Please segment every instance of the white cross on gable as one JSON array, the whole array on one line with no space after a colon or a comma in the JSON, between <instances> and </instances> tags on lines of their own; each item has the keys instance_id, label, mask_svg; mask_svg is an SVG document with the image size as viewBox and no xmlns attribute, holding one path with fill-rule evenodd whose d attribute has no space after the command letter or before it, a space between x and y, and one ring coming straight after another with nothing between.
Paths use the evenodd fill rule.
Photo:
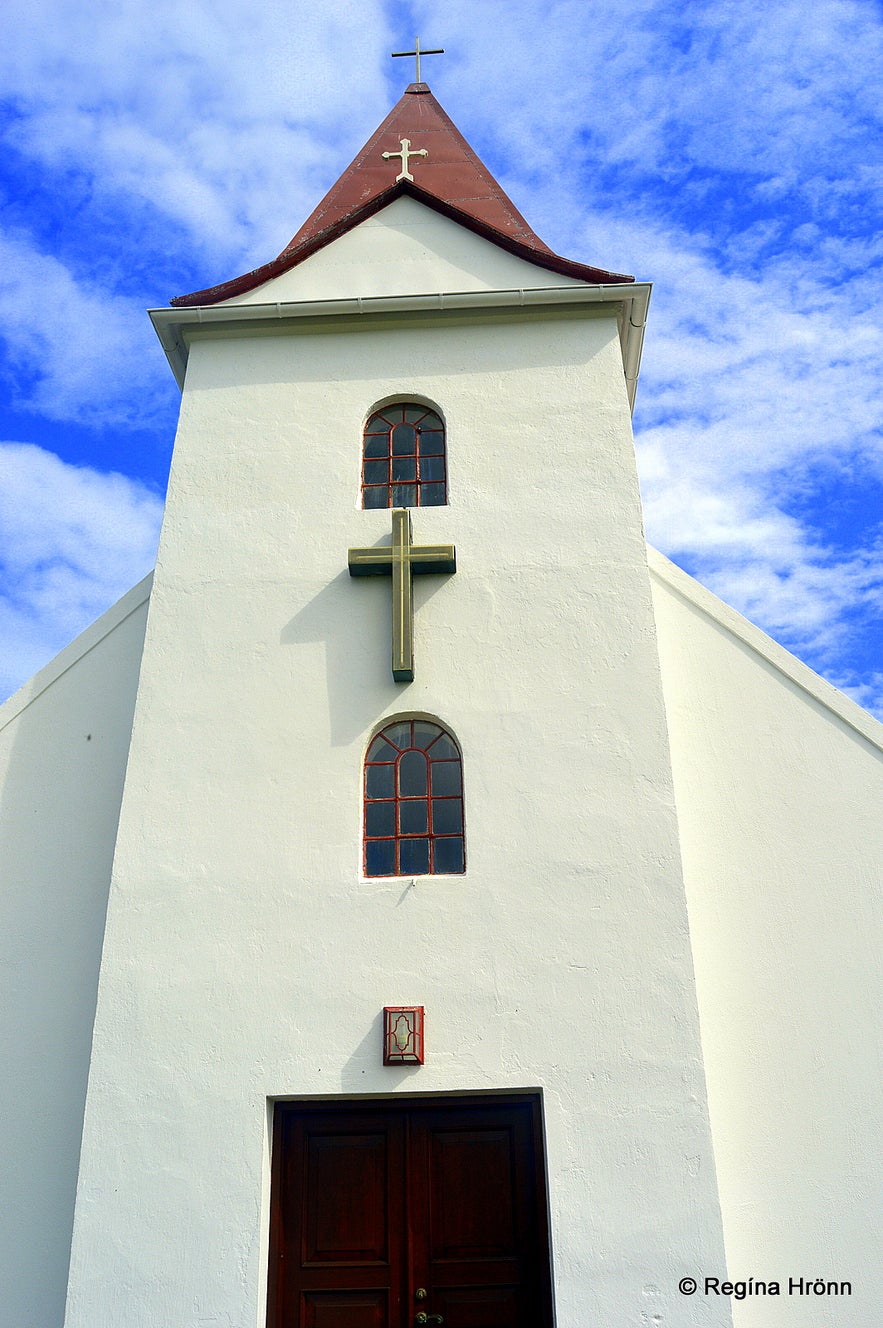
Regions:
<instances>
[{"instance_id":1,"label":"white cross on gable","mask_svg":"<svg viewBox=\"0 0 883 1328\"><path fill-rule=\"evenodd\" d=\"M391 152L385 151L381 154L385 160L400 158L402 163L402 168L395 181L407 180L413 182L414 178L409 169L409 160L413 157L427 157L429 152L425 149L412 150L408 138L400 138L401 152Z\"/></svg>"}]
</instances>

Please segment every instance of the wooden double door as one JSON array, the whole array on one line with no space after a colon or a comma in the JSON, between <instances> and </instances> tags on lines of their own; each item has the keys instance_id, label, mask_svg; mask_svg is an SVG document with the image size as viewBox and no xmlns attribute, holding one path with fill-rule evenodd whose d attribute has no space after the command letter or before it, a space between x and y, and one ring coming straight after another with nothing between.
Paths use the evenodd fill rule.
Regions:
<instances>
[{"instance_id":1,"label":"wooden double door","mask_svg":"<svg viewBox=\"0 0 883 1328\"><path fill-rule=\"evenodd\" d=\"M550 1259L539 1098L525 1096L503 1100L494 1097L417 1099L333 1104L278 1103L275 1108L268 1328L408 1328L412 1325L452 1328L551 1328Z\"/></svg>"}]
</instances>

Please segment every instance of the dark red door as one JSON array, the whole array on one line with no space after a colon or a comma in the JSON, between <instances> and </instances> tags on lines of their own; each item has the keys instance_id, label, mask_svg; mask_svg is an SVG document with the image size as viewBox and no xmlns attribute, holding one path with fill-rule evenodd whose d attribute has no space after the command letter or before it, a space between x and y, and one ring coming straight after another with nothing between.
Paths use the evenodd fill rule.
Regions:
<instances>
[{"instance_id":1,"label":"dark red door","mask_svg":"<svg viewBox=\"0 0 883 1328\"><path fill-rule=\"evenodd\" d=\"M406 1328L421 1323L457 1328L544 1328L551 1323L550 1261L542 1163L540 1105L535 1097L511 1099L410 1099L393 1103L277 1104L275 1116L269 1312L269 1328Z\"/></svg>"}]
</instances>

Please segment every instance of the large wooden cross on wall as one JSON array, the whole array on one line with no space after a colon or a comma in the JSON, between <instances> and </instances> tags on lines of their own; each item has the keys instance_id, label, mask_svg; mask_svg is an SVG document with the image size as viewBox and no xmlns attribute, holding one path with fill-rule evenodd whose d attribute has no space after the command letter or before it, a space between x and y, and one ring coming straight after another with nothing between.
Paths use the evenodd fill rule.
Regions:
<instances>
[{"instance_id":1,"label":"large wooden cross on wall","mask_svg":"<svg viewBox=\"0 0 883 1328\"><path fill-rule=\"evenodd\" d=\"M397 682L412 681L414 677L412 577L417 574L456 572L456 551L453 545L413 546L410 514L405 508L392 511L392 544L387 547L353 548L348 551L349 574L354 577L377 576L392 576L392 675Z\"/></svg>"}]
</instances>

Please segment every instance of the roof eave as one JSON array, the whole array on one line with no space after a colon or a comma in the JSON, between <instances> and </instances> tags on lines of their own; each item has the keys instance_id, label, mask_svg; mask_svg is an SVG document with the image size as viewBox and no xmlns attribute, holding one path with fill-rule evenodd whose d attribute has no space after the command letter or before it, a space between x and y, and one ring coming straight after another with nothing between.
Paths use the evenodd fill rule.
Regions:
<instances>
[{"instance_id":1,"label":"roof eave","mask_svg":"<svg viewBox=\"0 0 883 1328\"><path fill-rule=\"evenodd\" d=\"M174 307L209 306L250 292L294 267L382 210L398 197L407 195L508 252L546 270L592 284L632 284L634 276L610 272L564 258L543 247L537 248L512 237L414 184L403 180L372 198L368 202L298 246L286 250L270 262L227 282L173 299L169 303Z\"/></svg>"},{"instance_id":2,"label":"roof eave","mask_svg":"<svg viewBox=\"0 0 883 1328\"><path fill-rule=\"evenodd\" d=\"M248 323L253 325L288 324L290 330L297 330L298 321L324 319L347 323L363 317L388 318L412 315L473 313L522 309L537 312L554 307L607 306L617 315L624 372L630 405L633 410L652 285L633 281L536 288L348 298L317 301L275 302L248 304L199 304L155 309L148 312L178 384L183 390L191 336L202 327Z\"/></svg>"}]
</instances>

